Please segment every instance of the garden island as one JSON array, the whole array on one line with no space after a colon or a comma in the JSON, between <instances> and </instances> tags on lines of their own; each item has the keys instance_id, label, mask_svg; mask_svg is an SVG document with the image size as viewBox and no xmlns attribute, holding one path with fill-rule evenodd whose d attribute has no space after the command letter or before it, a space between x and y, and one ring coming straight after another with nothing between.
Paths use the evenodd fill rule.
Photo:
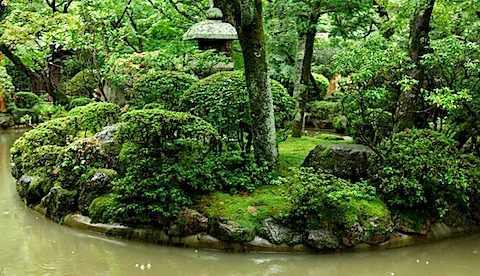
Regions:
<instances>
[{"instance_id":1,"label":"garden island","mask_svg":"<svg viewBox=\"0 0 480 276\"><path fill-rule=\"evenodd\" d=\"M31 128L11 147L12 173L17 182L17 191L24 203L59 223L128 238L167 244L232 251L331 252L382 249L422 243L479 230L480 204L477 97L480 90L479 11L475 3L432 0L377 1L242 1L124 1L36 1L0 1L0 125L5 128L23 125Z\"/></svg>"}]
</instances>

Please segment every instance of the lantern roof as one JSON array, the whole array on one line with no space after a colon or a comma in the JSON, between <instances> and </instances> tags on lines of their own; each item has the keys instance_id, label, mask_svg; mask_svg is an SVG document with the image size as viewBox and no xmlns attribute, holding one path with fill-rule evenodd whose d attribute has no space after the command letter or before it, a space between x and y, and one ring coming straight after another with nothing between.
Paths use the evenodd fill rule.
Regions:
<instances>
[{"instance_id":1,"label":"lantern roof","mask_svg":"<svg viewBox=\"0 0 480 276\"><path fill-rule=\"evenodd\" d=\"M187 30L187 31L183 36L183 40L200 40L204 39L211 40L234 40L238 39L237 33L235 29L230 23L222 22L223 14L220 9L213 7L206 11L207 16L207 20L205 20L195 24Z\"/></svg>"}]
</instances>

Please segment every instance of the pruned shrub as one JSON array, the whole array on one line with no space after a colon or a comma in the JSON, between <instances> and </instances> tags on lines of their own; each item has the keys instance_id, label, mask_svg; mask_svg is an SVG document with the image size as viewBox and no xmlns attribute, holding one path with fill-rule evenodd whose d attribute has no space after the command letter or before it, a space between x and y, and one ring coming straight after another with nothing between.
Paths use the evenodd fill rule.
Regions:
<instances>
[{"instance_id":1,"label":"pruned shrub","mask_svg":"<svg viewBox=\"0 0 480 276\"><path fill-rule=\"evenodd\" d=\"M93 102L94 101L90 98L82 97L78 98L75 98L71 100L70 101L68 107L70 110L76 107L83 106L84 106Z\"/></svg>"},{"instance_id":2,"label":"pruned shrub","mask_svg":"<svg viewBox=\"0 0 480 276\"><path fill-rule=\"evenodd\" d=\"M34 107L36 105L42 102L42 100L35 94L31 92L16 92L14 96L14 101L17 108L24 109L30 109Z\"/></svg>"},{"instance_id":3,"label":"pruned shrub","mask_svg":"<svg viewBox=\"0 0 480 276\"><path fill-rule=\"evenodd\" d=\"M478 158L471 156L463 156L457 150L455 141L436 131L412 129L407 131L396 133L391 140L387 140L379 145L370 158L370 183L376 187L379 195L388 205L396 209L419 210L435 215L442 216L453 208L469 206L469 198L477 193L478 177L473 178L470 170L475 170L478 163Z\"/></svg>"},{"instance_id":4,"label":"pruned shrub","mask_svg":"<svg viewBox=\"0 0 480 276\"><path fill-rule=\"evenodd\" d=\"M329 86L329 80L321 74L315 73L311 73L314 78L319 89L319 91L315 90L313 85L309 82L308 89L309 89L308 100L309 102L314 101L319 101L324 100L328 90Z\"/></svg>"},{"instance_id":5,"label":"pruned shrub","mask_svg":"<svg viewBox=\"0 0 480 276\"><path fill-rule=\"evenodd\" d=\"M249 102L244 75L241 71L235 71L231 72L223 72L217 73L199 81L190 87L182 97L181 106L181 110L199 116L216 127L221 135L227 138L228 142L237 144L247 153L250 149L252 135L251 122L249 112ZM280 140L290 127L290 123L293 117L294 105L293 98L289 96L284 87L276 81L272 80L272 91L276 128Z\"/></svg>"},{"instance_id":6,"label":"pruned shrub","mask_svg":"<svg viewBox=\"0 0 480 276\"><path fill-rule=\"evenodd\" d=\"M83 97L90 98L94 92L98 85L94 77L93 73L89 70L86 69L78 73L66 83L66 92L68 96Z\"/></svg>"},{"instance_id":7,"label":"pruned shrub","mask_svg":"<svg viewBox=\"0 0 480 276\"><path fill-rule=\"evenodd\" d=\"M307 103L306 110L310 115L319 118L317 119L327 120L331 120L335 117L339 115L340 109L340 103L336 102L324 101L313 101L315 102L311 102Z\"/></svg>"},{"instance_id":8,"label":"pruned shrub","mask_svg":"<svg viewBox=\"0 0 480 276\"><path fill-rule=\"evenodd\" d=\"M70 110L69 115L72 116L78 116L80 119L80 125L79 130L87 130L91 131L95 133L99 131L104 127L108 125L112 125L116 123L118 119L120 112L120 108L117 104L102 102L94 102L83 106L79 106Z\"/></svg>"},{"instance_id":9,"label":"pruned shrub","mask_svg":"<svg viewBox=\"0 0 480 276\"><path fill-rule=\"evenodd\" d=\"M197 79L193 76L185 73L172 71L159 71L151 70L146 74L142 75L134 81L132 89L128 89L126 95L127 102L128 104L137 108L141 108L147 104L156 103L160 104L165 108L169 110L177 110L181 96Z\"/></svg>"}]
</instances>

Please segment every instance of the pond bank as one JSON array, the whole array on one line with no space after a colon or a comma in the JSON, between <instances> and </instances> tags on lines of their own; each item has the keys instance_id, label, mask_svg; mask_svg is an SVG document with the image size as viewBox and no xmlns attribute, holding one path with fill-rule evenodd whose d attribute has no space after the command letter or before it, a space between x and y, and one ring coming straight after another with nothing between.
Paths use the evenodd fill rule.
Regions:
<instances>
[{"instance_id":1,"label":"pond bank","mask_svg":"<svg viewBox=\"0 0 480 276\"><path fill-rule=\"evenodd\" d=\"M184 236L169 235L164 229L146 226L133 228L117 224L92 223L89 217L76 213L66 215L63 221L64 225L78 229L100 233L105 235L137 241L188 248L215 250L220 251L240 253L330 253L353 252L371 251L391 249L424 244L460 236L472 233L476 233L480 232L480 227L473 225L462 227L453 227L441 222L434 223L426 233L421 235L417 233L409 234L398 232L393 232L386 237L386 241L376 244L358 243L351 247L333 249L320 249L314 248L301 244L292 245L282 244L274 244L267 240L257 235L252 241L246 242L231 242L223 241L205 232ZM40 214L45 215L45 210L40 204L32 208Z\"/></svg>"}]
</instances>

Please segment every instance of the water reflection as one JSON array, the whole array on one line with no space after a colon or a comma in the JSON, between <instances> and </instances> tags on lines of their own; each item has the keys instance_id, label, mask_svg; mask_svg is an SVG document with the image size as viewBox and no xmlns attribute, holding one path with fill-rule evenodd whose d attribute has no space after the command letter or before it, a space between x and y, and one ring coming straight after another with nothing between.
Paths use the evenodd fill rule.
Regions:
<instances>
[{"instance_id":1,"label":"water reflection","mask_svg":"<svg viewBox=\"0 0 480 276\"><path fill-rule=\"evenodd\" d=\"M20 133L13 131L2 131L0 135L0 234L0 275L193 275L334 275L386 275L477 275L480 268L480 235L472 235L427 245L384 251L328 255L255 254L230 254L201 250L174 248L123 240L61 226L24 207L15 191L15 185L9 171L9 147Z\"/></svg>"}]
</instances>

